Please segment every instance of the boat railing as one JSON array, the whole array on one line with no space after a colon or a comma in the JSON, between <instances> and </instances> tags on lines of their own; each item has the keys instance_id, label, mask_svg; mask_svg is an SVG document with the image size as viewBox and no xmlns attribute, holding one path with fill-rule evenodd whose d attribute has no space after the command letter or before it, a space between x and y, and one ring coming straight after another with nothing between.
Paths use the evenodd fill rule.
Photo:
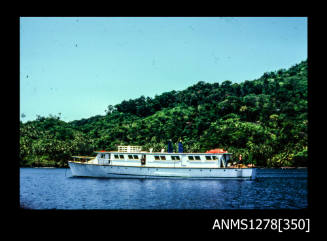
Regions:
<instances>
[{"instance_id":1,"label":"boat railing","mask_svg":"<svg viewBox=\"0 0 327 241\"><path fill-rule=\"evenodd\" d=\"M142 146L118 146L118 152L140 152L142 150Z\"/></svg>"},{"instance_id":2,"label":"boat railing","mask_svg":"<svg viewBox=\"0 0 327 241\"><path fill-rule=\"evenodd\" d=\"M90 160L95 158L96 157L84 156L72 156L73 160L73 162L81 162L85 163L83 162L88 162Z\"/></svg>"}]
</instances>

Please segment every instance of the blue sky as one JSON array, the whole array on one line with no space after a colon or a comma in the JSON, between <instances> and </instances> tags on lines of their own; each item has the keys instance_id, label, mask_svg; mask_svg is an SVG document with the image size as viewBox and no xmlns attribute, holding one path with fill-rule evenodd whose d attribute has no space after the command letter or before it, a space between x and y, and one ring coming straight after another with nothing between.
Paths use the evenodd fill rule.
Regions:
<instances>
[{"instance_id":1,"label":"blue sky","mask_svg":"<svg viewBox=\"0 0 327 241\"><path fill-rule=\"evenodd\" d=\"M267 18L257 17L224 17L161 17L91 17L21 17L20 22L20 114L25 113L21 121L35 120L37 115L45 116L61 114L61 120L70 121L103 114L108 105L114 105L126 100L140 97L141 95L153 97L167 91L184 89L200 81L212 83L230 80L237 83L258 78L265 72L273 71L283 68L288 68L307 58L307 17L271 17Z\"/></svg>"}]
</instances>

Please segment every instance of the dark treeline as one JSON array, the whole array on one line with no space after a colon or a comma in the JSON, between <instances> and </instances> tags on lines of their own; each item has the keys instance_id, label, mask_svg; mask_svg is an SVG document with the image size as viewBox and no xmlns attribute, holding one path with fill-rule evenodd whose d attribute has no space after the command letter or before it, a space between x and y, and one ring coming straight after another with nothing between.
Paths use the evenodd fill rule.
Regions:
<instances>
[{"instance_id":1,"label":"dark treeline","mask_svg":"<svg viewBox=\"0 0 327 241\"><path fill-rule=\"evenodd\" d=\"M221 83L207 83L202 81L182 91L172 91L163 93L152 98L142 96L136 99L125 100L115 106L109 105L104 116L99 115L86 119L76 120L68 123L60 120L60 116L39 117L35 120L20 124L20 166L65 166L72 155L93 155L93 150L116 150L118 145L142 145L144 151L152 147L156 151L167 147L167 142L170 138L174 144L181 139L183 143L185 152L202 152L214 148L223 148L232 153L235 161L241 153L245 163L253 162L259 166L277 167L284 166L306 166L308 161L307 150L308 143L307 128L307 61L303 61L287 70L283 69L273 72L266 73L258 79L237 84L227 80Z\"/></svg>"}]
</instances>

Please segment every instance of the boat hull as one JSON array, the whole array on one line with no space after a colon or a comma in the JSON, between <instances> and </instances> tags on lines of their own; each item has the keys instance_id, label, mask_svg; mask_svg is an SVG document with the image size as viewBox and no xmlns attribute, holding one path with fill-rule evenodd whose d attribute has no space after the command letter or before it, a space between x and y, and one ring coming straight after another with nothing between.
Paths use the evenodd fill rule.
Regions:
<instances>
[{"instance_id":1,"label":"boat hull","mask_svg":"<svg viewBox=\"0 0 327 241\"><path fill-rule=\"evenodd\" d=\"M68 162L70 168L73 176L88 177L113 178L186 178L205 179L228 178L240 178L255 179L256 169L254 168L205 168L169 167L126 166L104 165L92 164L73 162Z\"/></svg>"}]
</instances>

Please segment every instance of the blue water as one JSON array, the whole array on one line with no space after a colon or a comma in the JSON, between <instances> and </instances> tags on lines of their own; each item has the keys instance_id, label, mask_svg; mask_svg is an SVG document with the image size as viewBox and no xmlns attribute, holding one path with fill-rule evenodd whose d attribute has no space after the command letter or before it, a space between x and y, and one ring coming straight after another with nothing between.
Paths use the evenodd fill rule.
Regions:
<instances>
[{"instance_id":1,"label":"blue water","mask_svg":"<svg viewBox=\"0 0 327 241\"><path fill-rule=\"evenodd\" d=\"M228 179L210 180L166 179L109 179L72 177L69 169L47 168L20 168L20 207L31 209L153 209L296 209L307 208L308 204L307 197L307 169L282 170L278 169L257 169L257 180L232 180Z\"/></svg>"}]
</instances>

